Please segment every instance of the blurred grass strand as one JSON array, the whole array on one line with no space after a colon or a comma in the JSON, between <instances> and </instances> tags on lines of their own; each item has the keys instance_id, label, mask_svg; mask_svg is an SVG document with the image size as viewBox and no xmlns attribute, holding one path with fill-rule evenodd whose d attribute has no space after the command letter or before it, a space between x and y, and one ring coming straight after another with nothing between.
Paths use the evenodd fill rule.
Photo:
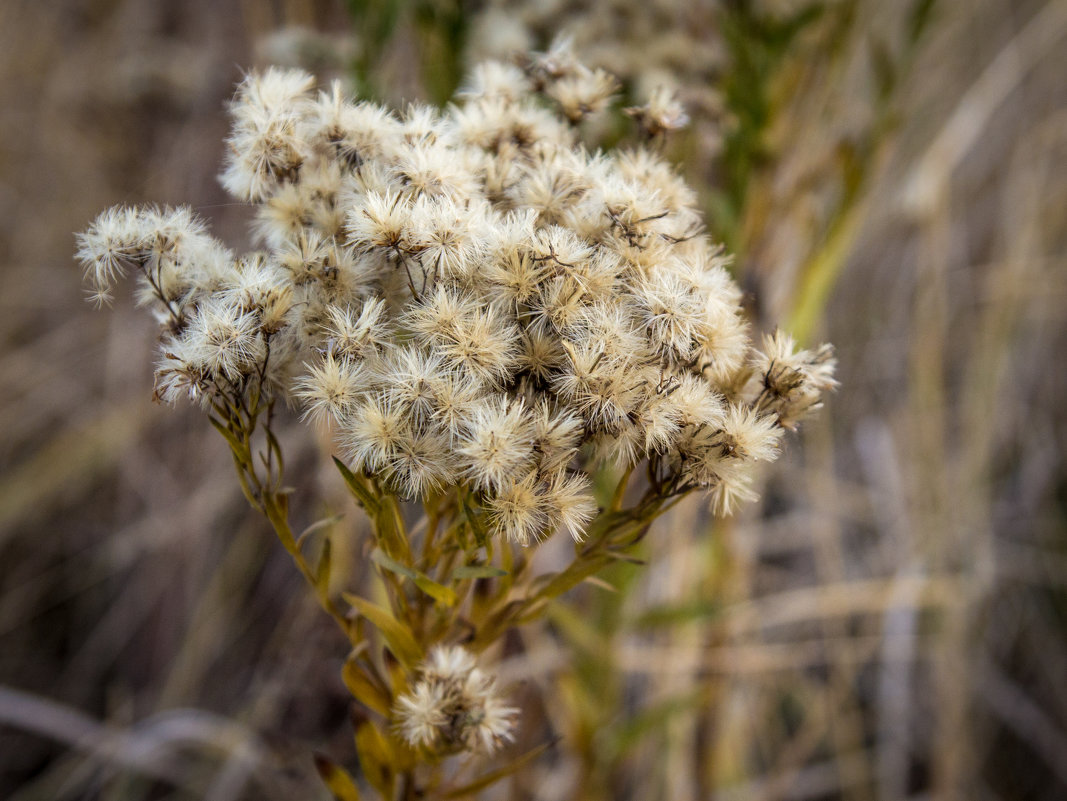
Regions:
<instances>
[{"instance_id":1,"label":"blurred grass strand","mask_svg":"<svg viewBox=\"0 0 1067 801\"><path fill-rule=\"evenodd\" d=\"M1052 53L1054 48L1067 33L1067 4L1059 0L1049 0L1032 17L1023 29L1009 40L962 95L955 109L924 154L918 158L904 184L904 207L917 215L929 215L942 200L953 172L965 156L975 145L985 131L991 117L1033 68Z\"/></svg>"},{"instance_id":2,"label":"blurred grass strand","mask_svg":"<svg viewBox=\"0 0 1067 801\"><path fill-rule=\"evenodd\" d=\"M143 414L143 404L131 401L74 430L62 432L41 448L28 460L6 474L0 486L0 545L10 533L12 526L44 514L49 505L65 497L71 497L84 490L103 471L116 464L134 439L149 421Z\"/></svg>"},{"instance_id":3,"label":"blurred grass strand","mask_svg":"<svg viewBox=\"0 0 1067 801\"><path fill-rule=\"evenodd\" d=\"M252 761L258 761L261 750L250 733L232 721L200 710L178 709L161 713L126 729L114 729L62 704L11 688L0 686L0 721L36 735L58 740L105 764L115 764L180 787L186 783L186 776L169 760L175 750L189 744L226 753L238 751Z\"/></svg>"},{"instance_id":4,"label":"blurred grass strand","mask_svg":"<svg viewBox=\"0 0 1067 801\"><path fill-rule=\"evenodd\" d=\"M585 700L608 704L583 721L618 731L664 700L707 690L706 700L663 720L598 768L620 798L722 799L871 797L886 801L1057 799L1062 795L1067 704L1064 600L1067 572L1062 504L1064 433L1060 400L1067 266L1064 245L1064 4L1053 0L942 2L921 72L905 89L892 169L870 183L879 200L857 208L862 224L841 238L851 263L809 267L830 289L819 291L848 376L829 461L821 447L794 447L764 488L765 510L705 532L701 509L690 504L649 536L669 564L639 582L640 599L670 624L656 633L639 623L645 608L623 607L617 635L608 640L614 673L583 677ZM285 21L325 20L326 3L242 3L243 18L199 4L121 2L40 5L29 27L22 3L0 3L6 97L0 175L0 256L13 285L4 297L5 447L12 458L0 478L0 539L5 560L0 628L3 683L64 699L95 725L117 727L161 708L159 699L213 709L269 737L349 754L339 723L341 695L315 670L334 642L320 635L297 654L286 644L314 629L315 608L284 603L285 573L272 558L228 586L222 547L205 548L188 531L231 531L235 560L243 517L222 491L229 477L210 440L175 447L177 426L164 440L134 445L145 394L121 382L113 392L128 412L126 440L94 454L101 408L94 353L105 349L75 293L57 292L56 265L68 263L69 236L101 198L177 197L197 174L211 216L236 236L241 209L209 203L218 154L217 116L251 39ZM270 756L247 785L239 751L197 760L173 785L153 786L137 768L108 763L14 726L0 726L0 782L27 780L21 801L99 797L103 801L303 797L305 764ZM502 658L500 680L533 698L550 697L575 669L560 635L519 633ZM167 45L184 37L222 69L182 101L170 85L114 66L135 44L169 59ZM756 255L776 285L791 253L834 254L833 237L812 243L826 219L805 205L802 186L787 200L766 203L768 224L794 226L783 247ZM577 756L561 753L515 781L513 798L553 801L583 797ZM841 752L829 718L840 702L863 715L864 747ZM60 442L70 443L90 473L58 491L33 486L65 472ZM350 586L364 581L357 536L348 557L336 560ZM576 715L559 705L538 716L545 730L565 731ZM88 51L104 80L88 93L76 79ZM616 608L606 592L582 586L591 614ZM416 36L406 31L388 48L413 65ZM851 683L856 702L830 693L829 667ZM831 127L789 117L814 131L803 145L809 151ZM820 577L833 576L828 600L821 600L815 558ZM113 361L148 360L112 345ZM605 736L580 757L603 760ZM804 739L784 760L776 760L794 736ZM114 473L115 497L96 491ZM323 694L321 707L304 690L314 684ZM128 174L149 175L131 192ZM174 150L171 127L189 144ZM651 51L665 31L645 35ZM210 586L202 605L190 596Z\"/></svg>"}]
</instances>

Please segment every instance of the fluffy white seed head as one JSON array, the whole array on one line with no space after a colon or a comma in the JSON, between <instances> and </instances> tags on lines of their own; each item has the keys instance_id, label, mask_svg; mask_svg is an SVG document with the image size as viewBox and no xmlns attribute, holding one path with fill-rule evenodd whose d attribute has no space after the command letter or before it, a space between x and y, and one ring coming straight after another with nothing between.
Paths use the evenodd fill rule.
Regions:
<instances>
[{"instance_id":1,"label":"fluffy white seed head","mask_svg":"<svg viewBox=\"0 0 1067 801\"><path fill-rule=\"evenodd\" d=\"M491 754L513 739L518 710L507 705L498 692L495 680L477 667L473 656L460 646L439 646L433 648L428 657L418 668L416 680L409 691L399 696L393 709L394 729L409 746L424 749L440 755L464 752Z\"/></svg>"},{"instance_id":2,"label":"fluffy white seed head","mask_svg":"<svg viewBox=\"0 0 1067 801\"><path fill-rule=\"evenodd\" d=\"M476 488L490 492L500 492L514 482L515 476L527 473L534 459L534 424L521 403L509 403L503 396L477 404L472 410L467 420L466 431L458 441L457 454L462 457L463 475Z\"/></svg>"},{"instance_id":3,"label":"fluffy white seed head","mask_svg":"<svg viewBox=\"0 0 1067 801\"><path fill-rule=\"evenodd\" d=\"M783 428L791 428L835 386L830 348L802 349L782 333L753 349L728 261L703 232L695 193L652 148L592 154L579 143L580 122L608 104L617 84L605 71L584 68L565 39L516 67L497 62L479 66L450 107L411 106L400 113L346 97L339 83L315 93L313 77L296 69L249 72L236 91L222 183L237 199L254 204L254 242L263 249L238 257L210 236L189 208L114 208L99 216L77 240L90 297L103 303L125 274L137 279L137 296L164 324L155 391L166 402L186 397L216 410L264 399L292 401L308 418L331 421L348 464L398 496L415 499L455 491L489 532L528 545L561 528L579 538L598 511L590 489L602 463L629 471L647 460L652 490L670 495L703 487L721 513L752 497L752 464L775 457ZM426 688L405 701L403 735L413 745L488 748L506 733L507 709L483 702L469 740L442 732L435 711L447 699ZM630 113L652 138L685 124L685 111L665 89Z\"/></svg>"},{"instance_id":4,"label":"fluffy white seed head","mask_svg":"<svg viewBox=\"0 0 1067 801\"><path fill-rule=\"evenodd\" d=\"M369 378L367 371L363 366L346 359L337 359L328 352L320 364L311 366L306 374L296 381L293 391L294 398L305 408L304 416L319 421L329 421L340 423L349 418L356 404L368 390Z\"/></svg>"}]
</instances>

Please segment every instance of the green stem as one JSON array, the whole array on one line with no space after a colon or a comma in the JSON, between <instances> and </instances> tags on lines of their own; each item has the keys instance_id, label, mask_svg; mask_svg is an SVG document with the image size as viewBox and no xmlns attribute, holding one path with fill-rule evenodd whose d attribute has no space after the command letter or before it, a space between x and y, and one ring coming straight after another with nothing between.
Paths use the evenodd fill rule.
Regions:
<instances>
[{"instance_id":1,"label":"green stem","mask_svg":"<svg viewBox=\"0 0 1067 801\"><path fill-rule=\"evenodd\" d=\"M609 510L615 513L621 509L627 487L635 465L628 467L620 478L614 493Z\"/></svg>"},{"instance_id":2,"label":"green stem","mask_svg":"<svg viewBox=\"0 0 1067 801\"><path fill-rule=\"evenodd\" d=\"M277 493L269 493L265 496L261 510L270 522L283 546L290 555L305 579L314 591L321 607L334 619L350 641L354 644L350 622L337 604L329 595L328 587L322 582L316 580L315 573L299 549L288 521L284 502Z\"/></svg>"},{"instance_id":3,"label":"green stem","mask_svg":"<svg viewBox=\"0 0 1067 801\"><path fill-rule=\"evenodd\" d=\"M612 552L624 551L636 544L648 529L664 502L663 498L655 496L628 510L602 512L590 526L586 542L577 551L574 561L558 574L540 577L541 587L535 583L525 598L508 600L505 596L487 616L471 644L476 650L484 649L514 626L532 621L548 602L573 588L615 560Z\"/></svg>"},{"instance_id":4,"label":"green stem","mask_svg":"<svg viewBox=\"0 0 1067 801\"><path fill-rule=\"evenodd\" d=\"M350 642L356 645L357 639L353 639L353 628L342 610L330 596L327 583L319 580L298 546L288 520L288 505L286 495L278 489L282 482L280 446L270 430L266 432L268 448L277 455L276 461L266 463L268 475L262 478L257 472L253 450L252 437L255 430L258 413L239 410L234 403L228 402L227 424L216 423L216 427L226 438L231 450L242 490L250 505L267 518L279 539L312 589L321 607L335 620Z\"/></svg>"}]
</instances>

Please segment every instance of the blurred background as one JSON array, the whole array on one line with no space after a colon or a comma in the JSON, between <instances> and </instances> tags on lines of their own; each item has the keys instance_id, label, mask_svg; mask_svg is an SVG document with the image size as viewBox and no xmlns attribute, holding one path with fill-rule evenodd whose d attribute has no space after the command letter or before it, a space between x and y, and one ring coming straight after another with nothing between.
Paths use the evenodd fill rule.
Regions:
<instances>
[{"instance_id":1,"label":"blurred background","mask_svg":"<svg viewBox=\"0 0 1067 801\"><path fill-rule=\"evenodd\" d=\"M471 62L547 45L559 31L571 35L577 55L622 77L624 106L667 82L684 98L693 121L667 148L700 194L710 232L729 245L756 331L782 326L810 344L829 340L838 347L840 388L764 476L761 501L733 519L712 521L698 497L659 520L643 546L647 567L621 565L602 576L620 592L582 586L543 630L517 632L499 671L524 715L519 752L560 734L547 754L487 799L1058 799L1067 797L1067 369L1067 3L1062 0L586 0L241 0L5 0L0 9L0 798L8 799L325 799L310 754L353 765L349 697L338 676L347 646L314 604L286 555L240 494L227 450L196 410L151 403L155 325L121 293L110 312L84 303L72 236L112 203L189 203L231 247L246 248L249 208L231 202L216 183L227 125L223 107L245 67L297 63L379 100L445 102ZM348 508L320 442L294 421L282 430L301 521ZM358 515L347 509L351 585L365 581ZM591 145L619 142L620 120L609 116L584 132Z\"/></svg>"}]
</instances>

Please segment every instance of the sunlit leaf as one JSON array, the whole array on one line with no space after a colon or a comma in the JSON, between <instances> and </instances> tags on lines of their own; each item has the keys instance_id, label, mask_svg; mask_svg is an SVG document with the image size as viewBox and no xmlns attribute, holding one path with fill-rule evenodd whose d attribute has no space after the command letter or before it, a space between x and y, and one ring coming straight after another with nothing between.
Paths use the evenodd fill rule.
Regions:
<instances>
[{"instance_id":1,"label":"sunlit leaf","mask_svg":"<svg viewBox=\"0 0 1067 801\"><path fill-rule=\"evenodd\" d=\"M443 606L450 607L455 606L458 601L458 597L454 590L449 587L440 584L434 581L424 574L420 573L416 575L415 580L417 587Z\"/></svg>"},{"instance_id":2,"label":"sunlit leaf","mask_svg":"<svg viewBox=\"0 0 1067 801\"><path fill-rule=\"evenodd\" d=\"M410 630L399 621L386 609L358 596L345 592L343 596L345 600L380 631L391 651L402 664L409 670L413 669L421 659L423 655Z\"/></svg>"},{"instance_id":3,"label":"sunlit leaf","mask_svg":"<svg viewBox=\"0 0 1067 801\"><path fill-rule=\"evenodd\" d=\"M390 714L390 700L385 692L369 679L359 667L356 661L351 655L342 668L342 678L345 684L356 700L368 708L386 717Z\"/></svg>"},{"instance_id":4,"label":"sunlit leaf","mask_svg":"<svg viewBox=\"0 0 1067 801\"><path fill-rule=\"evenodd\" d=\"M382 735L374 724L368 721L358 727L355 733L355 744L363 774L367 781L384 798L393 798L393 772L390 768L390 753Z\"/></svg>"}]
</instances>

